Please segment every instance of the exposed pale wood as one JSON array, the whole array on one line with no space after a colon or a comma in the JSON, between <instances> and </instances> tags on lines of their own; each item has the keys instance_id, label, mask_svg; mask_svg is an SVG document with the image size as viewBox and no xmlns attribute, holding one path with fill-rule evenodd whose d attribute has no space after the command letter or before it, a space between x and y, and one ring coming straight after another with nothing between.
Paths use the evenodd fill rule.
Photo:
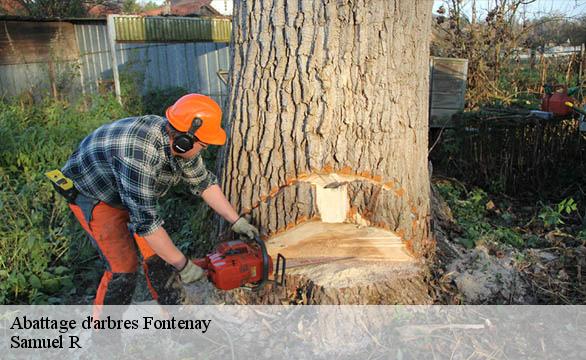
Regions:
<instances>
[{"instance_id":1,"label":"exposed pale wood","mask_svg":"<svg viewBox=\"0 0 586 360\"><path fill-rule=\"evenodd\" d=\"M431 301L424 281L425 273L420 263L406 251L405 245L397 235L392 232L378 228L359 226L352 224L336 224L316 222L310 222L294 228L269 240L267 244L270 254L275 258L279 252L287 258L287 283L284 289L272 289L263 295L275 299L275 292L288 300L300 292L306 295L298 295L304 303L335 304L419 303L426 303Z\"/></svg>"},{"instance_id":2,"label":"exposed pale wood","mask_svg":"<svg viewBox=\"0 0 586 360\"><path fill-rule=\"evenodd\" d=\"M316 262L321 261L325 262L342 259L347 260L358 260L368 262L384 261L389 262L414 262L415 260L407 251L403 242L396 234L387 230L377 228L360 226L353 224L335 224L318 222L314 221L306 223L270 239L266 244L270 254L275 257L277 253L282 253L286 258L291 268L306 262Z\"/></svg>"}]
</instances>

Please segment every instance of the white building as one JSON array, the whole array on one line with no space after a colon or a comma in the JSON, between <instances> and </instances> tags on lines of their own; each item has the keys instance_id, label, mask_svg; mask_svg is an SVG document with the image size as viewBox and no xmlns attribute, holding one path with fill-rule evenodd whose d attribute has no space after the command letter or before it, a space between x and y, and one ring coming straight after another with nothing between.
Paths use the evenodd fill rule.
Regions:
<instances>
[{"instance_id":1,"label":"white building","mask_svg":"<svg viewBox=\"0 0 586 360\"><path fill-rule=\"evenodd\" d=\"M210 4L211 8L212 7L223 15L230 16L233 14L233 0L212 0Z\"/></svg>"}]
</instances>

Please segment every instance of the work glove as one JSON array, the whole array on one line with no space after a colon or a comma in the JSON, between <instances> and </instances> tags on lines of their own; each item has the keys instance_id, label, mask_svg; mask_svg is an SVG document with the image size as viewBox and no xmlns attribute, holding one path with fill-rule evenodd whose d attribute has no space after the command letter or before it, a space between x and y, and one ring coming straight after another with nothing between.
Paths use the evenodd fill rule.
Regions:
<instances>
[{"instance_id":1,"label":"work glove","mask_svg":"<svg viewBox=\"0 0 586 360\"><path fill-rule=\"evenodd\" d=\"M249 223L244 217L240 217L232 226L231 228L233 232L247 236L248 238L252 240L255 236L259 236L260 235L258 229L254 226Z\"/></svg>"},{"instance_id":2,"label":"work glove","mask_svg":"<svg viewBox=\"0 0 586 360\"><path fill-rule=\"evenodd\" d=\"M201 268L188 259L187 258L187 262L183 269L179 273L180 277L183 283L188 284L194 282L198 280L203 276L204 272Z\"/></svg>"}]
</instances>

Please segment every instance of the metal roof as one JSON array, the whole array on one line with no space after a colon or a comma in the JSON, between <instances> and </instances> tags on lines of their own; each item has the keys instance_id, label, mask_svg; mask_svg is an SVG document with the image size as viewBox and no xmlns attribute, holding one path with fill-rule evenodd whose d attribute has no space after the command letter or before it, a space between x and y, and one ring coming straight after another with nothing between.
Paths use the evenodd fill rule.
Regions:
<instances>
[{"instance_id":1,"label":"metal roof","mask_svg":"<svg viewBox=\"0 0 586 360\"><path fill-rule=\"evenodd\" d=\"M106 18L61 18L39 17L24 16L6 15L0 15L0 21L16 21L39 22L62 22L81 23L85 22L104 23L106 22Z\"/></svg>"}]
</instances>

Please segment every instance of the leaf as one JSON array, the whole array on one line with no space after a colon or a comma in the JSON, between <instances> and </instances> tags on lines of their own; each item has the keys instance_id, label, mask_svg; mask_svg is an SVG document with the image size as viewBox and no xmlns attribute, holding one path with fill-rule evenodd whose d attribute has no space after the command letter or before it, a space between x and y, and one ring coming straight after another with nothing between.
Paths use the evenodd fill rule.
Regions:
<instances>
[{"instance_id":1,"label":"leaf","mask_svg":"<svg viewBox=\"0 0 586 360\"><path fill-rule=\"evenodd\" d=\"M42 286L40 279L34 274L29 277L29 282L32 287L36 289L40 289Z\"/></svg>"},{"instance_id":2,"label":"leaf","mask_svg":"<svg viewBox=\"0 0 586 360\"><path fill-rule=\"evenodd\" d=\"M43 284L44 288L48 290L49 292L53 292L53 293L58 291L60 286L60 281L57 279L56 279L52 278L54 279L49 279L44 281Z\"/></svg>"},{"instance_id":3,"label":"leaf","mask_svg":"<svg viewBox=\"0 0 586 360\"><path fill-rule=\"evenodd\" d=\"M33 234L29 234L27 238L27 244L28 248L32 248L35 244L35 240L36 240L35 236Z\"/></svg>"},{"instance_id":4,"label":"leaf","mask_svg":"<svg viewBox=\"0 0 586 360\"><path fill-rule=\"evenodd\" d=\"M71 278L68 276L69 277L64 277L61 281L61 286L65 289L70 289L74 288L74 284Z\"/></svg>"},{"instance_id":5,"label":"leaf","mask_svg":"<svg viewBox=\"0 0 586 360\"><path fill-rule=\"evenodd\" d=\"M57 275L62 275L70 270L67 267L63 266L59 266L54 269L54 273Z\"/></svg>"}]
</instances>

